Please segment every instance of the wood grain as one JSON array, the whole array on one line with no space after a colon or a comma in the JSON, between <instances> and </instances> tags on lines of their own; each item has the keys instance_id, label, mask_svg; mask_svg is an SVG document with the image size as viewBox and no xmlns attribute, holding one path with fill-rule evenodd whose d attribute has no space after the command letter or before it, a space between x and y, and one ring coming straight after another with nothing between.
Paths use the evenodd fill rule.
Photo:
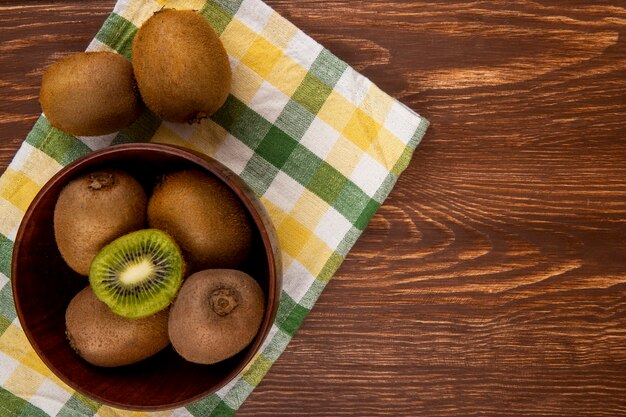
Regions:
<instances>
[{"instance_id":1,"label":"wood grain","mask_svg":"<svg viewBox=\"0 0 626 417\"><path fill-rule=\"evenodd\" d=\"M626 7L618 2L583 0L487 1L418 1L382 0L360 1L267 0L271 6L397 98L429 118L432 125L404 175L320 299L291 344L238 413L242 416L508 416L626 416ZM38 114L37 86L42 67L60 55L83 49L111 9L113 1L77 2L20 2L0 5L0 93L0 166L5 167Z\"/></svg>"}]
</instances>

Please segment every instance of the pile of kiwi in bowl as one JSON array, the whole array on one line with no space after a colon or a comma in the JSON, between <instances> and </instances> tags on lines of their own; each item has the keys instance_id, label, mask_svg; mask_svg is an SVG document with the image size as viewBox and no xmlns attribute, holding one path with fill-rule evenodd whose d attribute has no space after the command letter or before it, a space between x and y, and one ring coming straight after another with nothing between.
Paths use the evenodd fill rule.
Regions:
<instances>
[{"instance_id":1,"label":"pile of kiwi in bowl","mask_svg":"<svg viewBox=\"0 0 626 417\"><path fill-rule=\"evenodd\" d=\"M12 260L13 293L18 317L29 342L46 365L66 384L90 398L118 408L151 411L180 407L210 395L228 383L250 363L269 333L277 311L282 282L280 254L274 229L258 197L241 179L217 161L196 152L165 144L129 144L115 146L89 154L64 168L46 184L31 203L17 233ZM154 279L146 284L146 292L137 284L148 276ZM197 182L203 183L202 189L192 189ZM98 208L84 209L95 201Z\"/></svg>"}]
</instances>

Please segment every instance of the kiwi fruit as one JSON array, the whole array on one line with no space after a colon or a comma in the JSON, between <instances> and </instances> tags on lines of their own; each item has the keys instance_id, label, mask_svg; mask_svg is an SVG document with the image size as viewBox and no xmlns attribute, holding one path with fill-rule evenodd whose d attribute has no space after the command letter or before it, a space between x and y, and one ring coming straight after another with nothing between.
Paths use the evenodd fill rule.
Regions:
<instances>
[{"instance_id":1,"label":"kiwi fruit","mask_svg":"<svg viewBox=\"0 0 626 417\"><path fill-rule=\"evenodd\" d=\"M147 196L140 183L130 175L120 170L106 169L80 176L70 181L61 191L55 205L53 220L56 243L63 258L72 269L82 275L88 275L91 262L98 252L108 243L120 236L145 227L146 217Z\"/></svg>"},{"instance_id":2,"label":"kiwi fruit","mask_svg":"<svg viewBox=\"0 0 626 417\"><path fill-rule=\"evenodd\" d=\"M111 52L82 52L64 58L50 66L43 75L39 99L42 109L51 125L63 131L76 136L87 136L102 135L118 131L134 122L140 115L142 108L133 75L132 64L121 55Z\"/></svg>"},{"instance_id":3,"label":"kiwi fruit","mask_svg":"<svg viewBox=\"0 0 626 417\"><path fill-rule=\"evenodd\" d=\"M200 364L213 364L231 357L243 350L254 338L258 331L263 317L265 306L263 293L257 282L250 276L243 272L235 270L217 269L198 272L187 278L170 310L168 326L169 337L173 347L185 360Z\"/></svg>"},{"instance_id":4,"label":"kiwi fruit","mask_svg":"<svg viewBox=\"0 0 626 417\"><path fill-rule=\"evenodd\" d=\"M150 227L163 230L170 234L181 247L188 263L190 272L212 268L238 268L246 261L251 250L252 240L252 229L244 207L235 194L222 182L213 176L198 170L187 170L167 174L155 188L149 200L147 212Z\"/></svg>"},{"instance_id":5,"label":"kiwi fruit","mask_svg":"<svg viewBox=\"0 0 626 417\"><path fill-rule=\"evenodd\" d=\"M195 11L183 10L163 9L152 16L140 27L133 41L132 50L133 67L140 93L147 107L164 120L175 122L192 122L208 117L224 104L229 94L232 75L227 53L217 35L205 18Z\"/></svg>"},{"instance_id":6,"label":"kiwi fruit","mask_svg":"<svg viewBox=\"0 0 626 417\"><path fill-rule=\"evenodd\" d=\"M107 305L99 301L90 287L86 287L73 298L67 308L65 316L66 326L66 334L73 349L84 359L91 364L104 367L113 367L127 365L140 361L157 353L169 344L168 331L168 311L164 310L154 315L140 319L128 319L114 314Z\"/></svg>"},{"instance_id":7,"label":"kiwi fruit","mask_svg":"<svg viewBox=\"0 0 626 417\"><path fill-rule=\"evenodd\" d=\"M140 318L149 316L169 306L181 286L184 270L184 262L180 250L172 238L161 230L146 229L130 233L115 240L103 248L94 259L90 267L89 280L97 298L104 302L114 313L127 318Z\"/></svg>"}]
</instances>

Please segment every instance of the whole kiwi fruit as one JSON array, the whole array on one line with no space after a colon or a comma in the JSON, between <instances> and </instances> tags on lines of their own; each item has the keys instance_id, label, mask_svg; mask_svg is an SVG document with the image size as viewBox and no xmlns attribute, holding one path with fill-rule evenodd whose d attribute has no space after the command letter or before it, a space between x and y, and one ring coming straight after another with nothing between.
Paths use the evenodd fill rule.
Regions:
<instances>
[{"instance_id":1,"label":"whole kiwi fruit","mask_svg":"<svg viewBox=\"0 0 626 417\"><path fill-rule=\"evenodd\" d=\"M63 131L76 136L87 136L102 135L118 131L131 124L139 117L142 107L135 84L131 63L121 55L111 52L82 52L64 58L50 66L43 75L39 99L43 112L51 125Z\"/></svg>"},{"instance_id":2,"label":"whole kiwi fruit","mask_svg":"<svg viewBox=\"0 0 626 417\"><path fill-rule=\"evenodd\" d=\"M181 285L184 272L184 262L178 246L171 237L161 230L145 229L130 233L116 239L104 247L92 261L89 276L89 280L96 297L108 305L113 312L126 318L141 318L154 314L170 305Z\"/></svg>"},{"instance_id":3,"label":"whole kiwi fruit","mask_svg":"<svg viewBox=\"0 0 626 417\"><path fill-rule=\"evenodd\" d=\"M164 310L154 315L140 319L128 319L115 314L102 302L95 295L91 287L86 287L73 298L67 308L65 317L66 325L66 334L73 349L84 359L91 364L104 367L115 367L131 364L147 358L157 353L169 344L168 331L168 311Z\"/></svg>"},{"instance_id":4,"label":"whole kiwi fruit","mask_svg":"<svg viewBox=\"0 0 626 417\"><path fill-rule=\"evenodd\" d=\"M55 205L53 220L55 239L61 256L72 269L82 275L88 276L91 262L96 255L103 247L116 238L135 230L145 227L146 217L147 196L140 183L130 175L120 170L104 169L83 175L70 181L62 190Z\"/></svg>"},{"instance_id":5,"label":"whole kiwi fruit","mask_svg":"<svg viewBox=\"0 0 626 417\"><path fill-rule=\"evenodd\" d=\"M235 194L221 181L213 176L198 170L186 170L167 174L155 188L149 200L147 213L150 227L163 230L170 234L181 247L188 263L190 272L212 268L236 268L241 267L250 254L252 242L252 228L244 207Z\"/></svg>"},{"instance_id":6,"label":"whole kiwi fruit","mask_svg":"<svg viewBox=\"0 0 626 417\"><path fill-rule=\"evenodd\" d=\"M252 277L240 270L202 270L187 278L170 310L168 329L169 337L173 347L182 357L191 362L202 364L213 364L233 356L241 351L253 340L259 329L265 309L264 295L259 285Z\"/></svg>"},{"instance_id":7,"label":"whole kiwi fruit","mask_svg":"<svg viewBox=\"0 0 626 417\"><path fill-rule=\"evenodd\" d=\"M204 17L195 11L183 10L163 9L152 16L140 27L134 39L132 47L133 67L140 93L146 106L163 119L174 122L192 122L208 117L224 104L229 94L232 75L227 54L221 42L213 29Z\"/></svg>"}]
</instances>

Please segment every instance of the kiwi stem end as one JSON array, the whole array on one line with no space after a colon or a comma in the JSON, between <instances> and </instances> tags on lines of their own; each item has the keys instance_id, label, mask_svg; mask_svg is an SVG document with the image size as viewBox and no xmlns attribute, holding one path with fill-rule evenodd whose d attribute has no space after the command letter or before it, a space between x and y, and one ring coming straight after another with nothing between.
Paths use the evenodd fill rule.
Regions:
<instances>
[{"instance_id":1,"label":"kiwi stem end","mask_svg":"<svg viewBox=\"0 0 626 417\"><path fill-rule=\"evenodd\" d=\"M210 297L210 304L212 308L215 313L222 317L229 315L239 305L240 301L240 294L235 290L231 288L222 287L217 289L213 291Z\"/></svg>"},{"instance_id":2,"label":"kiwi stem end","mask_svg":"<svg viewBox=\"0 0 626 417\"><path fill-rule=\"evenodd\" d=\"M115 183L115 178L112 173L104 172L98 172L89 174L89 183L88 188L91 190L98 190L107 188L113 186Z\"/></svg>"}]
</instances>

